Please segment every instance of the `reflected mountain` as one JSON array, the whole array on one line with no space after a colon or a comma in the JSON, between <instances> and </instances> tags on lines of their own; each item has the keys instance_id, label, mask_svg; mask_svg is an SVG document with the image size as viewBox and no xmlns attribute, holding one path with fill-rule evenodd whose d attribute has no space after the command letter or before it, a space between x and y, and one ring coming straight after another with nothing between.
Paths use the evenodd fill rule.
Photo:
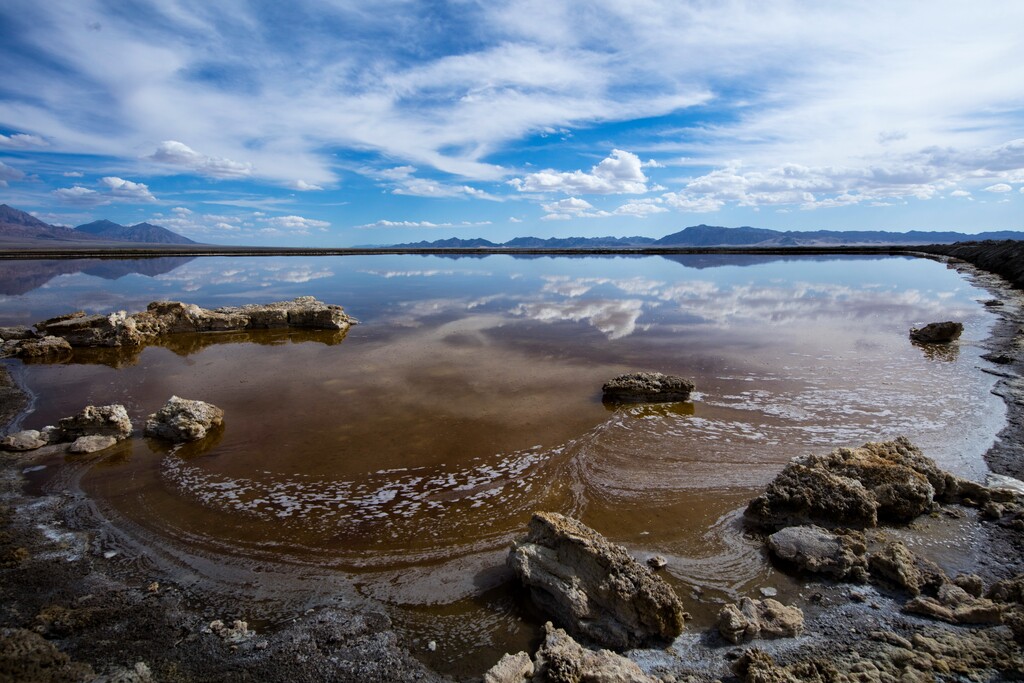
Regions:
<instances>
[{"instance_id":1,"label":"reflected mountain","mask_svg":"<svg viewBox=\"0 0 1024 683\"><path fill-rule=\"evenodd\" d=\"M168 273L192 261L196 257L155 257L136 259L78 259L56 260L6 260L0 273L0 295L22 295L39 288L58 276L78 273L82 273L108 280L116 280L131 274L136 274L152 277Z\"/></svg>"},{"instance_id":2,"label":"reflected mountain","mask_svg":"<svg viewBox=\"0 0 1024 683\"><path fill-rule=\"evenodd\" d=\"M660 255L660 258L677 263L687 268L700 269L715 268L725 266L737 266L741 267L761 265L780 262L797 262L801 263L816 262L821 263L841 259L845 261L856 260L870 261L878 259L878 255L861 255L847 254L825 255L791 255L769 254L735 254L709 253L707 254L684 254ZM905 259L912 260L916 257L905 256ZM894 256L885 258L899 258Z\"/></svg>"}]
</instances>

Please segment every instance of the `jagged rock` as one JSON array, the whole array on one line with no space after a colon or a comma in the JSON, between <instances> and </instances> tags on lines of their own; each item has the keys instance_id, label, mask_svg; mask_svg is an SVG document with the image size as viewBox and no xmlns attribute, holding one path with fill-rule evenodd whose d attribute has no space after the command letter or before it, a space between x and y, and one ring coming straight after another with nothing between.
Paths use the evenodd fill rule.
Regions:
<instances>
[{"instance_id":1,"label":"jagged rock","mask_svg":"<svg viewBox=\"0 0 1024 683\"><path fill-rule=\"evenodd\" d=\"M962 323L950 321L930 323L922 328L915 328L911 329L909 335L911 340L915 342L928 344L935 343L949 343L956 340L961 336L963 329Z\"/></svg>"},{"instance_id":2,"label":"jagged rock","mask_svg":"<svg viewBox=\"0 0 1024 683\"><path fill-rule=\"evenodd\" d=\"M797 607L786 606L776 600L769 598L762 601L744 597L738 604L725 606L718 614L718 629L721 635L734 644L748 639L763 638L792 637L799 635L803 630L804 622L803 612Z\"/></svg>"},{"instance_id":3,"label":"jagged rock","mask_svg":"<svg viewBox=\"0 0 1024 683\"><path fill-rule=\"evenodd\" d=\"M96 680L96 675L89 664L73 661L53 644L37 633L26 629L5 627L0 630L0 680L6 681L71 682Z\"/></svg>"},{"instance_id":4,"label":"jagged rock","mask_svg":"<svg viewBox=\"0 0 1024 683\"><path fill-rule=\"evenodd\" d=\"M88 406L78 415L61 419L57 425L64 441L72 441L82 436L101 435L111 436L118 440L122 440L131 435L132 426L125 407L119 404L114 404L105 406Z\"/></svg>"},{"instance_id":5,"label":"jagged rock","mask_svg":"<svg viewBox=\"0 0 1024 683\"><path fill-rule=\"evenodd\" d=\"M900 541L888 542L881 550L872 554L869 559L869 565L872 576L906 590L913 595L918 595L925 591L935 592L949 580L943 571L931 561L918 557Z\"/></svg>"},{"instance_id":6,"label":"jagged rock","mask_svg":"<svg viewBox=\"0 0 1024 683\"><path fill-rule=\"evenodd\" d=\"M945 583L938 591L936 597L919 596L904 604L903 611L956 624L1001 624L1001 607L990 599L974 597L961 588L952 583Z\"/></svg>"},{"instance_id":7,"label":"jagged rock","mask_svg":"<svg viewBox=\"0 0 1024 683\"><path fill-rule=\"evenodd\" d=\"M329 305L308 296L289 301L222 308L212 310L204 309L196 305L170 301L151 302L145 311L128 316L124 311L105 315L86 315L80 312L47 320L36 324L36 328L50 335L62 338L73 347L109 347L136 346L148 343L166 334L236 331L255 328L286 327L338 330L344 330L357 322L345 314L341 306Z\"/></svg>"},{"instance_id":8,"label":"jagged rock","mask_svg":"<svg viewBox=\"0 0 1024 683\"><path fill-rule=\"evenodd\" d=\"M88 435L79 437L72 443L68 449L72 453L83 454L94 453L109 448L117 443L118 439L112 436L106 435Z\"/></svg>"},{"instance_id":9,"label":"jagged rock","mask_svg":"<svg viewBox=\"0 0 1024 683\"><path fill-rule=\"evenodd\" d=\"M224 411L216 406L202 401L183 399L173 395L166 404L157 412L148 417L144 430L146 436L168 440L177 443L197 440L205 437L211 429L223 423Z\"/></svg>"},{"instance_id":10,"label":"jagged rock","mask_svg":"<svg viewBox=\"0 0 1024 683\"><path fill-rule=\"evenodd\" d=\"M781 666L766 652L758 648L750 648L743 653L732 666L733 672L745 683L823 683L844 680L834 666L826 662L814 659L798 661L788 666Z\"/></svg>"},{"instance_id":11,"label":"jagged rock","mask_svg":"<svg viewBox=\"0 0 1024 683\"><path fill-rule=\"evenodd\" d=\"M952 582L972 596L980 598L984 593L984 584L982 578L975 574L963 574L957 576Z\"/></svg>"},{"instance_id":12,"label":"jagged rock","mask_svg":"<svg viewBox=\"0 0 1024 683\"><path fill-rule=\"evenodd\" d=\"M1006 365L1014 363L1014 357L1006 353L992 352L992 353L981 354L981 358L998 365Z\"/></svg>"},{"instance_id":13,"label":"jagged rock","mask_svg":"<svg viewBox=\"0 0 1024 683\"><path fill-rule=\"evenodd\" d=\"M768 538L769 549L776 557L792 564L804 571L824 574L839 579L846 579L859 582L867 581L866 545L861 534L852 532L840 535L819 527L812 526L788 527L773 534Z\"/></svg>"},{"instance_id":14,"label":"jagged rock","mask_svg":"<svg viewBox=\"0 0 1024 683\"><path fill-rule=\"evenodd\" d=\"M605 649L597 651L584 648L563 630L556 628L549 621L545 626L545 639L535 656L533 682L538 683L581 683L585 682L602 683L661 683L657 679L647 675L632 661L614 652Z\"/></svg>"},{"instance_id":15,"label":"jagged rock","mask_svg":"<svg viewBox=\"0 0 1024 683\"><path fill-rule=\"evenodd\" d=\"M242 642L254 636L255 632L249 630L247 622L239 620L234 620L231 626L227 626L222 620L215 620L209 624L209 630L227 643L234 644Z\"/></svg>"},{"instance_id":16,"label":"jagged rock","mask_svg":"<svg viewBox=\"0 0 1024 683\"><path fill-rule=\"evenodd\" d=\"M532 679L534 672L534 665L529 655L525 651L514 654L505 654L499 661L484 674L483 683L525 683Z\"/></svg>"},{"instance_id":17,"label":"jagged rock","mask_svg":"<svg viewBox=\"0 0 1024 683\"><path fill-rule=\"evenodd\" d=\"M1012 494L956 477L940 469L904 436L888 442L869 442L858 448L838 448L826 455L810 455L795 459L785 467L762 495L751 501L745 512L746 519L759 526L770 529L807 523L830 527L874 527L880 519L906 522L932 509L934 501L982 504L992 499L1012 499Z\"/></svg>"},{"instance_id":18,"label":"jagged rock","mask_svg":"<svg viewBox=\"0 0 1024 683\"><path fill-rule=\"evenodd\" d=\"M671 402L688 400L695 387L693 382L684 378L655 372L638 372L618 376L605 383L602 388L604 402Z\"/></svg>"},{"instance_id":19,"label":"jagged rock","mask_svg":"<svg viewBox=\"0 0 1024 683\"><path fill-rule=\"evenodd\" d=\"M996 602L1003 603L1015 603L1024 605L1024 575L1019 575L1015 577L998 581L992 585L985 595L988 598Z\"/></svg>"},{"instance_id":20,"label":"jagged rock","mask_svg":"<svg viewBox=\"0 0 1024 683\"><path fill-rule=\"evenodd\" d=\"M539 512L533 515L527 536L513 544L506 562L530 590L533 602L576 635L607 647L624 648L656 640L671 641L682 632L684 621L682 605L670 586L650 570L639 563L622 547L610 543L598 533L578 521L556 513Z\"/></svg>"},{"instance_id":21,"label":"jagged rock","mask_svg":"<svg viewBox=\"0 0 1024 683\"><path fill-rule=\"evenodd\" d=\"M69 356L72 352L72 347L67 341L59 337L49 336L38 338L7 341L3 342L1 355L5 357L15 357L29 359L51 359Z\"/></svg>"},{"instance_id":22,"label":"jagged rock","mask_svg":"<svg viewBox=\"0 0 1024 683\"><path fill-rule=\"evenodd\" d=\"M21 340L34 339L37 335L31 328L22 326L9 326L5 327L0 327L0 340L4 341L13 340Z\"/></svg>"},{"instance_id":23,"label":"jagged rock","mask_svg":"<svg viewBox=\"0 0 1024 683\"><path fill-rule=\"evenodd\" d=\"M39 431L33 430L24 430L5 436L0 442L0 448L9 451L15 451L20 452L38 449L46 445L48 441Z\"/></svg>"},{"instance_id":24,"label":"jagged rock","mask_svg":"<svg viewBox=\"0 0 1024 683\"><path fill-rule=\"evenodd\" d=\"M647 565L651 568L657 570L662 569L667 566L668 562L663 556L659 555L655 555L647 559Z\"/></svg>"}]
</instances>

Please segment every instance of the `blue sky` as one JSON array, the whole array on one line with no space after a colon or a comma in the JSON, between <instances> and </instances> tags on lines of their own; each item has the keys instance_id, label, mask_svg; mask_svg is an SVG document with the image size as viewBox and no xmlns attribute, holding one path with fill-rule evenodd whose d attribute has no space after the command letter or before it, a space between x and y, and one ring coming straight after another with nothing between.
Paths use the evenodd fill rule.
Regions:
<instances>
[{"instance_id":1,"label":"blue sky","mask_svg":"<svg viewBox=\"0 0 1024 683\"><path fill-rule=\"evenodd\" d=\"M643 0L510 0L506 2L374 0L217 0L3 0L0 11L0 201L66 226L105 217L126 224L148 220L207 243L344 246L479 236L501 242L515 236L661 235L698 223L794 229L991 230L1024 228L1024 2L699 2Z\"/></svg>"}]
</instances>

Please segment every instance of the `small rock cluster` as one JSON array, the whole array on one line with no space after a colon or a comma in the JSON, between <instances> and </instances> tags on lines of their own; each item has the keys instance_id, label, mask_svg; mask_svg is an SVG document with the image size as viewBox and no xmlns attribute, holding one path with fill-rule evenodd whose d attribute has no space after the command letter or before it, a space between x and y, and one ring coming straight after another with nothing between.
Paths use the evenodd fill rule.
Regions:
<instances>
[{"instance_id":1,"label":"small rock cluster","mask_svg":"<svg viewBox=\"0 0 1024 683\"><path fill-rule=\"evenodd\" d=\"M602 388L605 403L673 402L688 400L695 387L692 381L676 376L663 374L659 372L637 372L618 376L605 383Z\"/></svg>"},{"instance_id":2,"label":"small rock cluster","mask_svg":"<svg viewBox=\"0 0 1024 683\"><path fill-rule=\"evenodd\" d=\"M31 451L50 445L67 443L70 453L92 453L107 449L131 436L133 427L125 406L118 404L102 406L88 406L76 415L60 419L58 425L45 427L41 430L25 430L5 436L0 442L0 449L16 452ZM212 429L223 424L223 410L209 403L173 397L156 413L150 415L145 426L144 435L179 443L201 439Z\"/></svg>"},{"instance_id":3,"label":"small rock cluster","mask_svg":"<svg viewBox=\"0 0 1024 683\"><path fill-rule=\"evenodd\" d=\"M287 327L330 330L345 330L357 322L346 314L341 306L324 304L310 295L287 301L207 310L193 304L165 301L149 303L146 311L129 315L123 311L102 315L88 315L80 311L36 323L34 328L20 327L0 328L0 357L55 360L68 356L75 347L129 347L147 344L162 336L179 333L204 333Z\"/></svg>"}]
</instances>

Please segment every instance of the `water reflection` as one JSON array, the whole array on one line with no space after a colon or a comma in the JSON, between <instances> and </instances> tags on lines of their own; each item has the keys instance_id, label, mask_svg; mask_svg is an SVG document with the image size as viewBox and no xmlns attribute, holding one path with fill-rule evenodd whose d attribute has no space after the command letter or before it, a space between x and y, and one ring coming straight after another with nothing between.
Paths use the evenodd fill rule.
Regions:
<instances>
[{"instance_id":1,"label":"water reflection","mask_svg":"<svg viewBox=\"0 0 1024 683\"><path fill-rule=\"evenodd\" d=\"M192 261L193 257L156 257L141 259L75 259L53 260L5 260L0 271L0 295L22 295L43 286L57 276L80 273L108 280L116 280L132 274L137 274L152 277L168 273Z\"/></svg>"}]
</instances>

